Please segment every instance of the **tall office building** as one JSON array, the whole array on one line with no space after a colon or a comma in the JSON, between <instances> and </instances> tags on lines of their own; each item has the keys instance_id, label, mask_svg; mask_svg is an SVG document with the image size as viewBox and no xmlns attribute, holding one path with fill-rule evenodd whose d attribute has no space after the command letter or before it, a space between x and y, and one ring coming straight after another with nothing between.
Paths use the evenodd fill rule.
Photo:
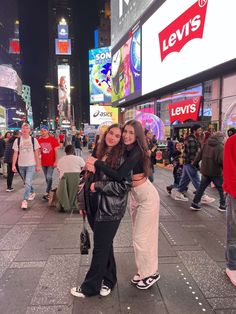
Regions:
<instances>
[{"instance_id":1,"label":"tall office building","mask_svg":"<svg viewBox=\"0 0 236 314\"><path fill-rule=\"evenodd\" d=\"M111 17L110 0L99 0L99 22L98 35L99 47L105 47L110 46L111 40L111 35L110 37L111 31L110 33L111 21Z\"/></svg>"},{"instance_id":2,"label":"tall office building","mask_svg":"<svg viewBox=\"0 0 236 314\"><path fill-rule=\"evenodd\" d=\"M19 31L18 8L18 0L11 1L3 0L1 1L0 20L0 130L6 130L8 127L17 126L17 120L12 120L12 118L22 120L16 114L16 110L20 109L24 110L24 103L21 94L22 90L21 73L21 57L20 46Z\"/></svg>"},{"instance_id":3,"label":"tall office building","mask_svg":"<svg viewBox=\"0 0 236 314\"><path fill-rule=\"evenodd\" d=\"M57 123L66 127L75 120L75 114L74 109L77 103L77 98L79 86L75 85L77 78L77 72L75 48L74 31L74 18L71 0L48 0L49 42L48 74L47 82L45 82L45 87L47 91L47 103L48 113L47 117L49 121Z\"/></svg>"}]
</instances>

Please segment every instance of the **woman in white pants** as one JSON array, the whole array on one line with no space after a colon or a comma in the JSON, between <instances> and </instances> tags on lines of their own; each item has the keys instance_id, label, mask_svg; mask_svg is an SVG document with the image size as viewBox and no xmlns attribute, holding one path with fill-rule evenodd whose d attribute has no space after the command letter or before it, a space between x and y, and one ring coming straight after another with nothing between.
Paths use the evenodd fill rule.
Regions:
<instances>
[{"instance_id":1,"label":"woman in white pants","mask_svg":"<svg viewBox=\"0 0 236 314\"><path fill-rule=\"evenodd\" d=\"M88 170L94 171L93 166L100 169L109 176L115 180L119 181L123 180L132 171L132 188L130 194L130 206L133 229L133 243L135 255L135 259L137 268L137 273L130 281L140 289L147 289L159 280L160 276L158 270L158 239L159 217L160 200L159 195L156 189L148 179L150 168L150 152L148 148L141 123L135 120L130 120L124 125L122 135L123 141L126 147L124 163L116 171L108 167L103 162L90 157L87 161Z\"/></svg>"}]
</instances>

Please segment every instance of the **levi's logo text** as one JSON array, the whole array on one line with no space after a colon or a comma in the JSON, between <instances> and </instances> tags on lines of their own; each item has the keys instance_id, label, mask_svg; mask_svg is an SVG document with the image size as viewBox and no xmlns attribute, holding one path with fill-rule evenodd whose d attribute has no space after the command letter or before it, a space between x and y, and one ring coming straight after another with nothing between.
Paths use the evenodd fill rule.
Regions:
<instances>
[{"instance_id":1,"label":"levi's logo text","mask_svg":"<svg viewBox=\"0 0 236 314\"><path fill-rule=\"evenodd\" d=\"M204 28L207 8L208 0L198 0L188 9L164 29L159 33L159 43L160 47L161 61L163 61L167 55L173 52L179 52L190 40L203 37Z\"/></svg>"},{"instance_id":2,"label":"levi's logo text","mask_svg":"<svg viewBox=\"0 0 236 314\"><path fill-rule=\"evenodd\" d=\"M179 102L177 102L168 105L170 117L170 123L174 123L172 122L179 120L177 121L183 122L190 119L196 121L198 118L199 111L201 99L201 97L196 97L190 99Z\"/></svg>"}]
</instances>

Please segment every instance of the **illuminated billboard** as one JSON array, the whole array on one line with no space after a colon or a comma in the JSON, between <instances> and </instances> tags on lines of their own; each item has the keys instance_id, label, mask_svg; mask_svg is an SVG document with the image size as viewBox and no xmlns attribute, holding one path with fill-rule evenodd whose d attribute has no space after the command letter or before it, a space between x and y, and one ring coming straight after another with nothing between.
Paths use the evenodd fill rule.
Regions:
<instances>
[{"instance_id":1,"label":"illuminated billboard","mask_svg":"<svg viewBox=\"0 0 236 314\"><path fill-rule=\"evenodd\" d=\"M68 65L58 65L58 100L59 98L57 109L58 107L58 113L60 117L60 120L66 120L70 121L71 117L71 111L70 90L70 66Z\"/></svg>"},{"instance_id":2,"label":"illuminated billboard","mask_svg":"<svg viewBox=\"0 0 236 314\"><path fill-rule=\"evenodd\" d=\"M0 65L0 87L3 87L11 89L17 91L18 94L20 95L22 91L22 82L19 77L17 73L12 67L4 65Z\"/></svg>"},{"instance_id":3,"label":"illuminated billboard","mask_svg":"<svg viewBox=\"0 0 236 314\"><path fill-rule=\"evenodd\" d=\"M135 23L148 7L152 3L156 0L111 0L111 17L112 15L111 24L111 43L113 47L129 30Z\"/></svg>"},{"instance_id":4,"label":"illuminated billboard","mask_svg":"<svg viewBox=\"0 0 236 314\"><path fill-rule=\"evenodd\" d=\"M61 39L68 39L68 25L60 25L59 23L58 28L58 38Z\"/></svg>"},{"instance_id":5,"label":"illuminated billboard","mask_svg":"<svg viewBox=\"0 0 236 314\"><path fill-rule=\"evenodd\" d=\"M90 108L90 124L93 125L99 125L105 122L118 123L118 108L115 108L111 106L101 106L91 105Z\"/></svg>"},{"instance_id":6,"label":"illuminated billboard","mask_svg":"<svg viewBox=\"0 0 236 314\"><path fill-rule=\"evenodd\" d=\"M15 38L16 39L9 39L9 53L12 54L20 54L20 43L19 39Z\"/></svg>"},{"instance_id":7,"label":"illuminated billboard","mask_svg":"<svg viewBox=\"0 0 236 314\"><path fill-rule=\"evenodd\" d=\"M103 47L105 48L100 48L89 50L89 77L90 103L103 102L111 102L111 47Z\"/></svg>"},{"instance_id":8,"label":"illuminated billboard","mask_svg":"<svg viewBox=\"0 0 236 314\"><path fill-rule=\"evenodd\" d=\"M236 28L236 21L235 17L236 7L236 0L229 0L223 4L221 0L180 0L176 2L175 0L166 0L161 7L154 12L149 18L148 15L142 26L142 95L144 95L207 70L236 58L236 42L234 39L234 31Z\"/></svg>"},{"instance_id":9,"label":"illuminated billboard","mask_svg":"<svg viewBox=\"0 0 236 314\"><path fill-rule=\"evenodd\" d=\"M133 99L141 95L141 30L139 27L129 34L128 38L117 50L117 45L112 51L112 101L113 105L121 104Z\"/></svg>"},{"instance_id":10,"label":"illuminated billboard","mask_svg":"<svg viewBox=\"0 0 236 314\"><path fill-rule=\"evenodd\" d=\"M71 39L55 39L55 49L56 55L71 55Z\"/></svg>"},{"instance_id":11,"label":"illuminated billboard","mask_svg":"<svg viewBox=\"0 0 236 314\"><path fill-rule=\"evenodd\" d=\"M2 129L6 130L6 109L2 106L0 106L0 130L4 130Z\"/></svg>"}]
</instances>

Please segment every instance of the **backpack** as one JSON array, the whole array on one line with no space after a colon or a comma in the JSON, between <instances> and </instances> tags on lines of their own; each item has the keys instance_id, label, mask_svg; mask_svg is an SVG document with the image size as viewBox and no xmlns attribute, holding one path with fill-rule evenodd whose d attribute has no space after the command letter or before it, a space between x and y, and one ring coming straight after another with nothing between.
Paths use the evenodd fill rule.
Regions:
<instances>
[{"instance_id":1,"label":"backpack","mask_svg":"<svg viewBox=\"0 0 236 314\"><path fill-rule=\"evenodd\" d=\"M35 146L34 139L31 135L31 140L33 148L33 151L35 151ZM20 136L17 140L18 148L19 151L20 141Z\"/></svg>"}]
</instances>

